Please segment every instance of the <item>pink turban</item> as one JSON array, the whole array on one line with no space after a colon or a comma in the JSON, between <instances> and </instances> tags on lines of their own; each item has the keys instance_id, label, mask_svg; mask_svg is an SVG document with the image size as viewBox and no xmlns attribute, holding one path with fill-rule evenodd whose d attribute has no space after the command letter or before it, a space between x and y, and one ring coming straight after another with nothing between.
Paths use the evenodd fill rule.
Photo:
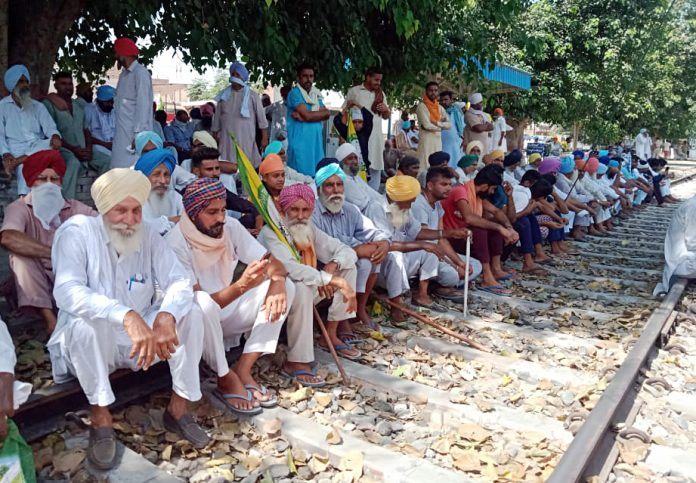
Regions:
<instances>
[{"instance_id":1,"label":"pink turban","mask_svg":"<svg viewBox=\"0 0 696 483\"><path fill-rule=\"evenodd\" d=\"M314 193L310 187L304 184L297 184L293 185L287 186L282 189L279 198L279 202L282 210L285 211L294 204L297 200L303 200L308 203L309 207L313 210L315 205L315 197Z\"/></svg>"},{"instance_id":2,"label":"pink turban","mask_svg":"<svg viewBox=\"0 0 696 483\"><path fill-rule=\"evenodd\" d=\"M218 179L212 178L199 178L188 185L185 189L183 195L183 203L186 213L191 220L194 220L201 211L206 208L211 201L215 199L221 199L226 200L227 192L226 188Z\"/></svg>"},{"instance_id":3,"label":"pink turban","mask_svg":"<svg viewBox=\"0 0 696 483\"><path fill-rule=\"evenodd\" d=\"M538 170L540 174L556 173L559 171L561 163L559 157L545 157L538 166Z\"/></svg>"},{"instance_id":4,"label":"pink turban","mask_svg":"<svg viewBox=\"0 0 696 483\"><path fill-rule=\"evenodd\" d=\"M593 174L597 172L599 164L599 160L595 157L591 157L587 162L586 166L585 167L585 171L589 173L589 174Z\"/></svg>"}]
</instances>

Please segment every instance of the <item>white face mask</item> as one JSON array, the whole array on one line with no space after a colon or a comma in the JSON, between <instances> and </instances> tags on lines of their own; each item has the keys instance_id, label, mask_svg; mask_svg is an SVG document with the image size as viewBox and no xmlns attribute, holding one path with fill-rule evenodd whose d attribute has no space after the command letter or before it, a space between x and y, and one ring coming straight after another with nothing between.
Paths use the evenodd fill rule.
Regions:
<instances>
[{"instance_id":1,"label":"white face mask","mask_svg":"<svg viewBox=\"0 0 696 483\"><path fill-rule=\"evenodd\" d=\"M37 186L31 188L31 199L33 212L42 225L46 230L60 226L60 221L58 216L64 205L64 200L61 190L61 186L48 182L41 185Z\"/></svg>"}]
</instances>

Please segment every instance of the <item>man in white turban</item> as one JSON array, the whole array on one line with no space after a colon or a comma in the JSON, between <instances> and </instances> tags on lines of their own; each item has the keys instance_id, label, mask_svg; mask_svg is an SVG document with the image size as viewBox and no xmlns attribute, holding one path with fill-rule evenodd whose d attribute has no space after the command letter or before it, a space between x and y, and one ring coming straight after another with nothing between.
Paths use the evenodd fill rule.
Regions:
<instances>
[{"instance_id":1,"label":"man in white turban","mask_svg":"<svg viewBox=\"0 0 696 483\"><path fill-rule=\"evenodd\" d=\"M491 116L483 111L483 96L479 93L472 93L469 97L470 108L465 113L465 118L464 145L468 145L471 141L477 141L481 142L483 146L483 150L480 154L482 157L490 151L491 141L491 134L494 129Z\"/></svg>"},{"instance_id":2,"label":"man in white turban","mask_svg":"<svg viewBox=\"0 0 696 483\"><path fill-rule=\"evenodd\" d=\"M346 176L344 183L345 189L345 200L355 205L363 215L372 220L381 214L381 207L384 202L384 196L369 186L367 182L360 177L359 172L360 169L357 151L353 145L349 143L343 143L337 150L335 155L339 162Z\"/></svg>"},{"instance_id":3,"label":"man in white turban","mask_svg":"<svg viewBox=\"0 0 696 483\"><path fill-rule=\"evenodd\" d=\"M150 182L141 172L118 167L107 172L94 182L91 193L101 217L76 215L63 224L55 234L52 257L55 275L54 296L59 310L57 327L48 343L55 383L63 383L75 376L84 392L91 407L91 426L87 456L95 467L106 470L114 466L116 458L116 438L108 406L115 401L108 375L117 369L145 370L158 361L169 360L173 391L163 418L166 430L180 434L197 448L204 448L210 439L188 412L188 402L201 399L198 363L201 359L206 328L200 308L193 303L192 282L165 240L150 226L142 222L142 207L150 193Z\"/></svg>"}]
</instances>

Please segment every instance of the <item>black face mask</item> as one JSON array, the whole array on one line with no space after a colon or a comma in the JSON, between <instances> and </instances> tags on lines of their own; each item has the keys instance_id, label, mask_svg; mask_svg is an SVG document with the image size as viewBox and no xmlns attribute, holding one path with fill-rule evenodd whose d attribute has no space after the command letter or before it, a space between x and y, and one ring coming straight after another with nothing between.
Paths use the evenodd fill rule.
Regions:
<instances>
[{"instance_id":1,"label":"black face mask","mask_svg":"<svg viewBox=\"0 0 696 483\"><path fill-rule=\"evenodd\" d=\"M98 104L101 111L107 113L111 112L113 109L113 103L109 105L107 105L99 101L97 101L97 105Z\"/></svg>"}]
</instances>

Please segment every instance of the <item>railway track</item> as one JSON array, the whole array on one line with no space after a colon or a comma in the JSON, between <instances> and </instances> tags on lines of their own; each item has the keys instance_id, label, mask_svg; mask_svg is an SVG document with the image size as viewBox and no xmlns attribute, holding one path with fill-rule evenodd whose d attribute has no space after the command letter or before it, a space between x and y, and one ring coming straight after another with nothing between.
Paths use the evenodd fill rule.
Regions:
<instances>
[{"instance_id":1,"label":"railway track","mask_svg":"<svg viewBox=\"0 0 696 483\"><path fill-rule=\"evenodd\" d=\"M293 450L321 456L338 468L349 454L362 454L362 474L366 481L495 481L582 481L593 476L612 481L632 481L670 474L675 469L686 477L696 464L696 441L688 434L696 428L696 380L693 375L696 328L686 308L678 305L686 285L679 282L663 301L653 299L651 293L662 272L662 243L674 206L650 207L623 221L609 237L589 237L587 242L574 245L582 254L558 262L546 278L527 277L512 286L513 296L503 297L474 290L470 293L469 318L462 319L461 304L450 303L447 313L425 313L433 319L491 349L490 353L476 350L414 321L396 325L381 315L386 340L367 339L361 348L365 357L359 362L343 361L352 385L342 387L329 354L317 349L318 369L333 383L317 391L298 389L279 377L275 366L283 355L261 359L259 372L265 384L279 388L280 406L250 420L261 433L270 425L281 424L283 438ZM76 386L44 387L16 416L24 435L36 442L51 432L65 431L64 412L86 404ZM158 372L146 376L124 372L114 375L118 403L125 407L169 386L166 367L160 363ZM193 474L192 466L204 467L211 456L199 455L184 470L177 462L188 458L183 450L167 458L136 441L126 443L168 472L187 480ZM675 185L675 195L685 198L696 193L695 171ZM331 475L308 463L302 477L331 481ZM263 475L268 465L263 463L245 476ZM215 423L214 433L226 431Z\"/></svg>"}]
</instances>

